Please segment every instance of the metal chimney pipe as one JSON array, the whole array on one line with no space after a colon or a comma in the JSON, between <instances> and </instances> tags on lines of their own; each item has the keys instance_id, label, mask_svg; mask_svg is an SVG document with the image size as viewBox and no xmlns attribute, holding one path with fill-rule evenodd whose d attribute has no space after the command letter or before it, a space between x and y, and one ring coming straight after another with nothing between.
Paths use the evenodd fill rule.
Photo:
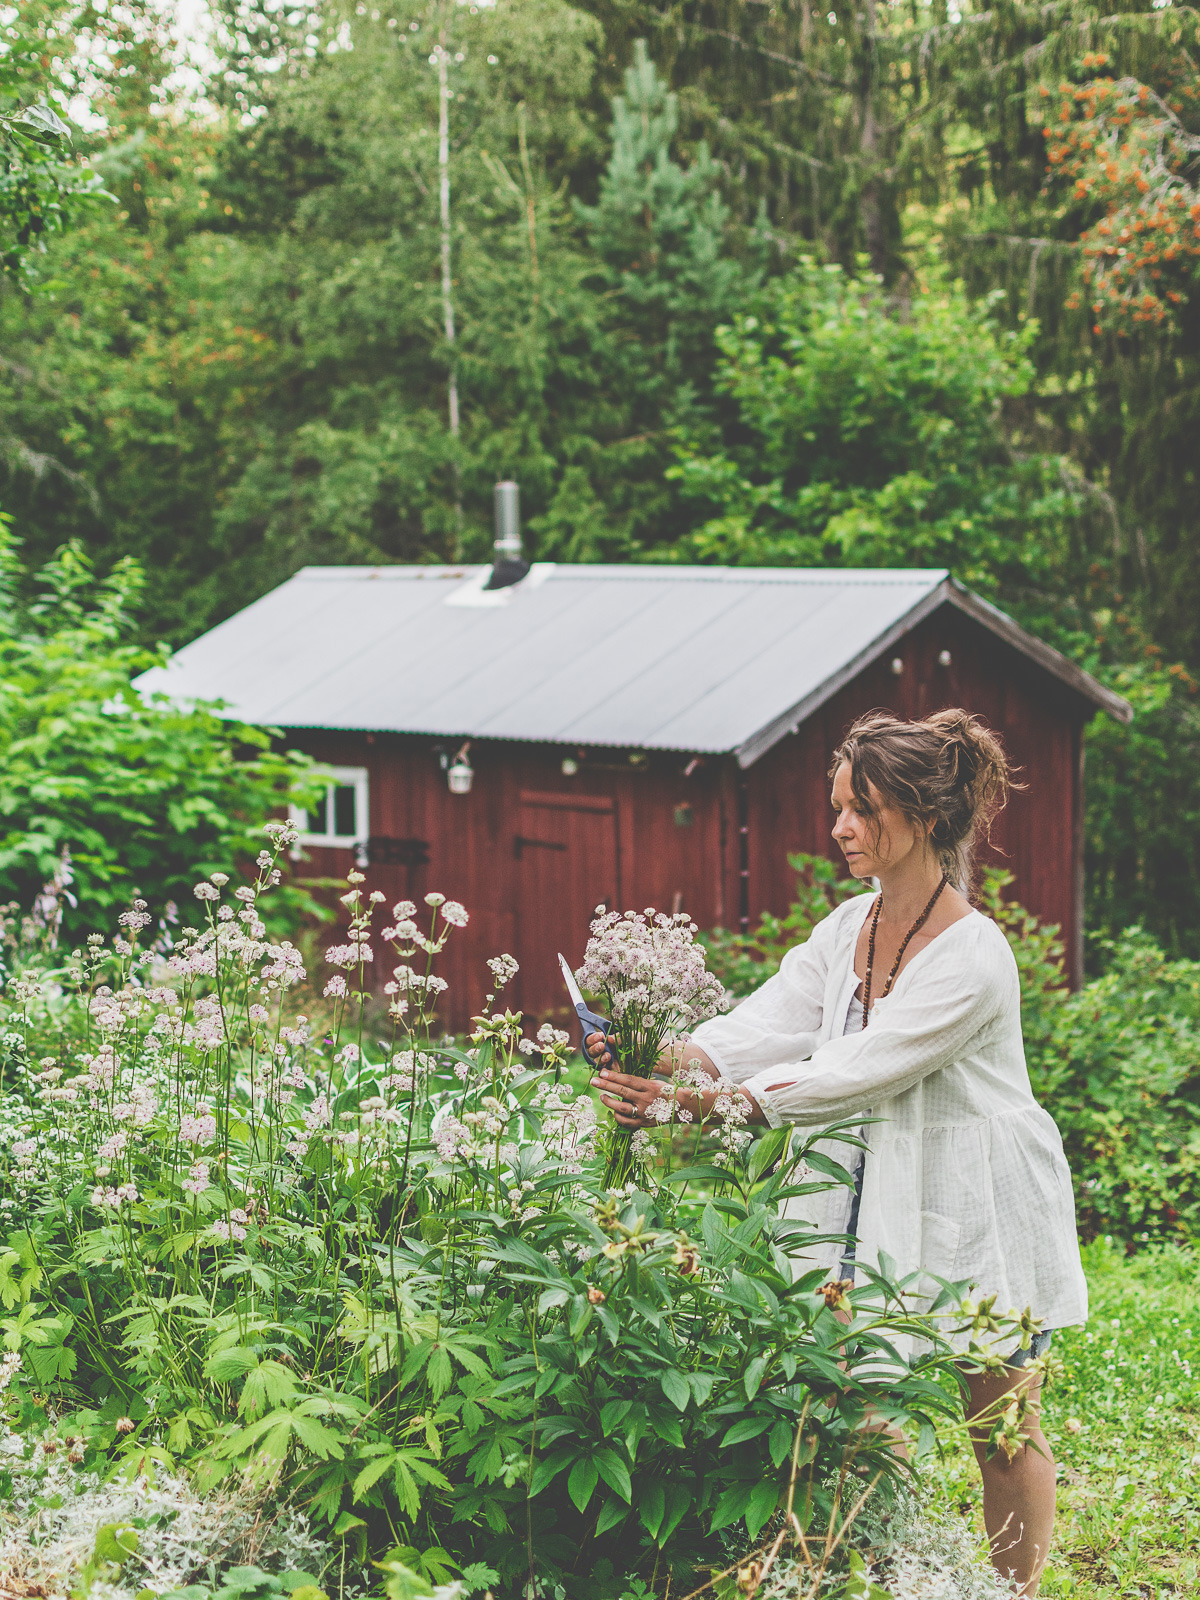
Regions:
<instances>
[{"instance_id":1,"label":"metal chimney pipe","mask_svg":"<svg viewBox=\"0 0 1200 1600\"><path fill-rule=\"evenodd\" d=\"M494 484L494 511L495 533L494 548L496 560L520 560L522 553L520 526L519 485L514 481L506 480Z\"/></svg>"},{"instance_id":2,"label":"metal chimney pipe","mask_svg":"<svg viewBox=\"0 0 1200 1600\"><path fill-rule=\"evenodd\" d=\"M519 487L515 481L507 480L494 484L495 530L493 568L483 589L492 591L513 586L527 576L531 566L523 557L520 530Z\"/></svg>"}]
</instances>

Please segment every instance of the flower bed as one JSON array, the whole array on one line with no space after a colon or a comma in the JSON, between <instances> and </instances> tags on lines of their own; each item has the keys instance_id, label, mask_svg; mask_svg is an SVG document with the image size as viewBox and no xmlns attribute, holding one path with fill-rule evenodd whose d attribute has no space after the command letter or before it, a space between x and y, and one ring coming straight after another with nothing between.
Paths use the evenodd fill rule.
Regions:
<instances>
[{"instance_id":1,"label":"flower bed","mask_svg":"<svg viewBox=\"0 0 1200 1600\"><path fill-rule=\"evenodd\" d=\"M136 902L110 944L97 934L65 960L47 944L16 950L4 997L5 1050L0 1106L6 1140L0 1285L9 1362L4 1416L21 1459L129 1485L184 1473L196 1493L301 1510L329 1551L319 1582L347 1596L381 1583L395 1600L443 1586L601 1599L703 1587L733 1559L764 1583L786 1558L816 1593L844 1568L855 1516L905 1472L881 1435L862 1427L868 1408L929 1440L955 1408L939 1324L990 1321L950 1286L924 1315L905 1307L916 1286L875 1279L850 1294L794 1261L808 1234L780 1215L780 1201L848 1176L782 1129L737 1154L690 1128L698 1154L671 1169L671 1128L619 1185L606 1181L591 1098L572 1084L570 1040L550 1026L530 1036L502 999L515 962L494 958L491 989L468 1042L438 1037L436 958L469 913L439 895L398 903L378 930L383 897L350 874L347 938L329 951L332 1027L316 1033L290 1001L305 972L296 948L269 940L259 906L276 883L289 829L273 824L253 882L231 889L223 873L195 886L205 923L168 943ZM627 919L631 945L670 931L687 960L692 1008L719 998L674 922ZM107 1583L145 1558L98 1534L92 1578ZM384 1017L372 1018L366 976L387 955ZM142 1589L177 1589L178 1571L141 1571ZM1020 1416L996 1419L997 1440L1012 1442ZM902 1359L893 1342L909 1335L926 1353Z\"/></svg>"}]
</instances>

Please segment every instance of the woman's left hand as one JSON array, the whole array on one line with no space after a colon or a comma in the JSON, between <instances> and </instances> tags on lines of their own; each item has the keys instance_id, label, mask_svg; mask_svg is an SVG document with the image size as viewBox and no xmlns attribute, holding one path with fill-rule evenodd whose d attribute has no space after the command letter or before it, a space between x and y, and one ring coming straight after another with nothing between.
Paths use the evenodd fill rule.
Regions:
<instances>
[{"instance_id":1,"label":"woman's left hand","mask_svg":"<svg viewBox=\"0 0 1200 1600\"><path fill-rule=\"evenodd\" d=\"M660 1080L643 1078L605 1068L591 1079L591 1084L600 1091L600 1098L612 1113L618 1124L629 1129L660 1126L659 1118L646 1114L654 1100L668 1099L673 1091Z\"/></svg>"}]
</instances>

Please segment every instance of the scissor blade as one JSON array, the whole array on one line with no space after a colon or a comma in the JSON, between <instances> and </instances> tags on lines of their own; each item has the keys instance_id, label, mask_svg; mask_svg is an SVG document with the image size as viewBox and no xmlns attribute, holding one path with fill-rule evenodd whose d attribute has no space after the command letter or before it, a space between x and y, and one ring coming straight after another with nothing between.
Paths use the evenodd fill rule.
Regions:
<instances>
[{"instance_id":1,"label":"scissor blade","mask_svg":"<svg viewBox=\"0 0 1200 1600\"><path fill-rule=\"evenodd\" d=\"M564 956L560 952L558 957L566 985L574 1005L578 1008L585 1005L584 999L571 969Z\"/></svg>"}]
</instances>

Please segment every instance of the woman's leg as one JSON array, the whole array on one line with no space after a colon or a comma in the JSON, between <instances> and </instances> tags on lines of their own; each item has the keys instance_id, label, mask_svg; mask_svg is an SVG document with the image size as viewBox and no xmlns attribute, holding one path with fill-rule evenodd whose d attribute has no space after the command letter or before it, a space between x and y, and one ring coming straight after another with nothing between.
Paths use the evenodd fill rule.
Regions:
<instances>
[{"instance_id":1,"label":"woman's leg","mask_svg":"<svg viewBox=\"0 0 1200 1600\"><path fill-rule=\"evenodd\" d=\"M1001 1448L989 1457L985 1454L986 1426L971 1432L972 1442L982 1475L984 1518L994 1566L1002 1576L1013 1578L1021 1595L1035 1596L1047 1555L1055 1514L1055 1465L1040 1426L1040 1377L1010 1368L1008 1376L983 1374L968 1376L967 1420L986 1412L994 1413L998 1403L1024 1390L1031 1401L1021 1430L1029 1437L1011 1461Z\"/></svg>"}]
</instances>

